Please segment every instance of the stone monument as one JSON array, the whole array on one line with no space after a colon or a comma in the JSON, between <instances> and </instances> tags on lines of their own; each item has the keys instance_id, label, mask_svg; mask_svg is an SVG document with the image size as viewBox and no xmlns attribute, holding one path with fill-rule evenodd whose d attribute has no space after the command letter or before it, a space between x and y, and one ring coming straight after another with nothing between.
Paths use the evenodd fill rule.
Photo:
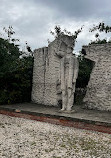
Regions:
<instances>
[{"instance_id":1,"label":"stone monument","mask_svg":"<svg viewBox=\"0 0 111 158\"><path fill-rule=\"evenodd\" d=\"M61 111L71 111L71 109L73 105L74 99L74 95L76 83L76 80L78 76L78 67L79 69L77 58L72 52L73 52L73 44L72 46L68 45L67 45L62 41L61 42L60 47L56 53L57 55L60 59L60 75L59 79L58 84L60 84L60 88L62 95L61 93L62 97L62 107ZM64 52L62 48L64 46L65 48L65 44L66 45L66 49Z\"/></svg>"},{"instance_id":2,"label":"stone monument","mask_svg":"<svg viewBox=\"0 0 111 158\"><path fill-rule=\"evenodd\" d=\"M87 58L95 62L95 64L93 68L92 73L91 72L89 83L88 83L86 95L84 99L85 105L87 107L90 109L96 109L100 110L111 111L111 43L108 43L104 44L92 44L88 46L83 46L83 50L86 51L86 58Z\"/></svg>"},{"instance_id":3,"label":"stone monument","mask_svg":"<svg viewBox=\"0 0 111 158\"><path fill-rule=\"evenodd\" d=\"M41 48L34 51L34 62L33 77L32 96L32 101L36 103L41 104L52 106L57 106L61 99L62 101L62 109L60 110L66 110L71 111L71 107L73 106L76 81L78 74L78 63L77 59L73 53L74 41L73 37L71 36L65 35L61 35L56 39L48 45L48 47Z\"/></svg>"}]
</instances>

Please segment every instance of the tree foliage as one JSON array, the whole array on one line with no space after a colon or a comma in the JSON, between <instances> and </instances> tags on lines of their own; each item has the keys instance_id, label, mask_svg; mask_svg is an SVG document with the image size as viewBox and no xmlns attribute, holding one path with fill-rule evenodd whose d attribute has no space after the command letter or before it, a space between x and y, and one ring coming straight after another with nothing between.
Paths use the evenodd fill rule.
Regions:
<instances>
[{"instance_id":1,"label":"tree foliage","mask_svg":"<svg viewBox=\"0 0 111 158\"><path fill-rule=\"evenodd\" d=\"M4 28L8 35L7 39L0 38L0 104L7 104L22 102L30 101L31 97L31 89L32 79L33 61L33 56L29 55L28 57L24 57L20 58L20 57L22 53L19 49L17 45L15 43L16 40L13 40L12 36L14 32L11 27L8 28L10 29L6 29Z\"/></svg>"},{"instance_id":2,"label":"tree foliage","mask_svg":"<svg viewBox=\"0 0 111 158\"><path fill-rule=\"evenodd\" d=\"M67 35L72 36L73 40L74 38L74 42L75 42L78 36L82 31L83 30L83 26L79 29L74 32L75 33L71 33L71 32L66 30L65 28L63 31L59 25L58 26L56 25L54 29L54 31L50 31L51 34L56 38L62 35Z\"/></svg>"},{"instance_id":3,"label":"tree foliage","mask_svg":"<svg viewBox=\"0 0 111 158\"><path fill-rule=\"evenodd\" d=\"M111 32L111 26L105 25L105 23L104 22L100 22L98 25L94 25L92 29L91 27L89 30L89 32L95 32L96 30L95 38L97 39L94 41L90 41L92 42L88 44L100 44L111 43L111 40L107 41L107 39L102 39L101 41L100 37L100 33L105 32L103 33L107 33L106 34ZM99 32L99 33L98 34L98 32Z\"/></svg>"},{"instance_id":4,"label":"tree foliage","mask_svg":"<svg viewBox=\"0 0 111 158\"><path fill-rule=\"evenodd\" d=\"M88 83L90 76L92 70L94 66L94 62L88 59L84 58L84 55L81 60L81 56L82 55L78 56L79 64L79 71L76 87L79 88L85 88L88 84Z\"/></svg>"},{"instance_id":5,"label":"tree foliage","mask_svg":"<svg viewBox=\"0 0 111 158\"><path fill-rule=\"evenodd\" d=\"M105 32L106 33L111 32L111 26L105 25L105 23L104 22L100 22L98 25L94 25L92 29L91 27L89 30L89 32L93 32L98 30L100 32Z\"/></svg>"}]
</instances>

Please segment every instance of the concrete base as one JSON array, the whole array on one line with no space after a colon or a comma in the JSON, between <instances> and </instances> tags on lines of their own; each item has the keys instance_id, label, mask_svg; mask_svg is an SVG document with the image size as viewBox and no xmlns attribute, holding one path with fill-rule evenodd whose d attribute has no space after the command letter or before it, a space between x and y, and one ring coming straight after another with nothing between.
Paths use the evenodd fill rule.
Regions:
<instances>
[{"instance_id":1,"label":"concrete base","mask_svg":"<svg viewBox=\"0 0 111 158\"><path fill-rule=\"evenodd\" d=\"M58 112L62 113L66 113L71 114L77 112L74 110L69 111L67 110L59 110Z\"/></svg>"},{"instance_id":2,"label":"concrete base","mask_svg":"<svg viewBox=\"0 0 111 158\"><path fill-rule=\"evenodd\" d=\"M97 131L111 134L111 112L98 111L92 110L88 110L84 109L80 106L75 106L73 107L76 112L70 113L66 113L60 112L59 113L60 109L59 107L52 107L41 105L30 103L26 103L24 104L5 105L0 105L0 114L3 114L15 117L19 117L29 119L45 122L56 124L60 125L73 127L83 129Z\"/></svg>"}]
</instances>

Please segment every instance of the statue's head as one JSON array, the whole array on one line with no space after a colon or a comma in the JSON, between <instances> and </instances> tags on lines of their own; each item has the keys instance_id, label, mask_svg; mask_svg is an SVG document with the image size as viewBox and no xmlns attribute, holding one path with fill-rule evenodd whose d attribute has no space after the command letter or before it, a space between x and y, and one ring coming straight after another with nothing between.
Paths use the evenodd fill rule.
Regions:
<instances>
[{"instance_id":1,"label":"statue's head","mask_svg":"<svg viewBox=\"0 0 111 158\"><path fill-rule=\"evenodd\" d=\"M57 54L62 58L63 57L66 55L67 45L64 41L60 41L60 46L58 47L59 49Z\"/></svg>"},{"instance_id":2,"label":"statue's head","mask_svg":"<svg viewBox=\"0 0 111 158\"><path fill-rule=\"evenodd\" d=\"M67 46L67 54L71 54L73 51L73 47L71 46Z\"/></svg>"}]
</instances>

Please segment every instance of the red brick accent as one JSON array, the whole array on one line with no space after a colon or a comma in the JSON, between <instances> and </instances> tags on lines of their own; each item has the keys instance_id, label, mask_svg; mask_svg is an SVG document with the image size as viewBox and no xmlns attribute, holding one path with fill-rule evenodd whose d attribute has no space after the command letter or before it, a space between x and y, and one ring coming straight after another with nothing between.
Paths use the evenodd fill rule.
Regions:
<instances>
[{"instance_id":1,"label":"red brick accent","mask_svg":"<svg viewBox=\"0 0 111 158\"><path fill-rule=\"evenodd\" d=\"M28 114L13 112L4 110L0 110L0 114L8 115L9 116L22 118L34 120L44 122L46 122L58 125L66 126L82 129L96 131L100 132L107 133L111 134L111 127L108 127L104 125L99 125L88 123L83 122L79 121L75 121L69 120L62 118L57 118L45 116L39 116Z\"/></svg>"}]
</instances>

